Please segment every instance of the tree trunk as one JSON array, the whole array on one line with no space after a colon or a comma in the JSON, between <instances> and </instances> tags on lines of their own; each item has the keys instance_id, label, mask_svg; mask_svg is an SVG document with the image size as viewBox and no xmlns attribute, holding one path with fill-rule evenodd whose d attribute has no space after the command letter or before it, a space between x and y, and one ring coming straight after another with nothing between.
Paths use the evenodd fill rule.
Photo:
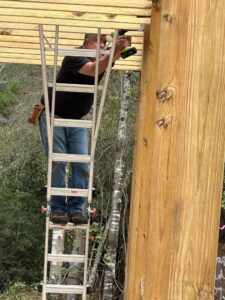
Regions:
<instances>
[{"instance_id":1,"label":"tree trunk","mask_svg":"<svg viewBox=\"0 0 225 300\"><path fill-rule=\"evenodd\" d=\"M68 276L67 279L67 284L70 285L83 285L84 268L84 264L75 262L76 263L70 263ZM85 251L85 234L83 230L76 230L73 243L73 249L72 254L79 254L83 255ZM66 300L76 300L81 299L81 295L72 294L68 294L66 298Z\"/></svg>"},{"instance_id":2,"label":"tree trunk","mask_svg":"<svg viewBox=\"0 0 225 300\"><path fill-rule=\"evenodd\" d=\"M109 223L110 222L107 222L104 232L102 236L100 244L99 244L97 249L96 254L94 261L94 263L90 271L88 281L88 285L91 289L92 290L94 286L96 276L98 267L101 260L104 247L105 242L108 235Z\"/></svg>"},{"instance_id":3,"label":"tree trunk","mask_svg":"<svg viewBox=\"0 0 225 300\"><path fill-rule=\"evenodd\" d=\"M52 235L52 248L51 253L54 254L63 254L64 250L64 243L65 235L65 231L60 229L54 229ZM50 281L54 283L61 283L62 277L62 262L51 262L50 271ZM59 299L59 295L57 294L51 294L52 297L54 297L54 299Z\"/></svg>"},{"instance_id":4,"label":"tree trunk","mask_svg":"<svg viewBox=\"0 0 225 300\"><path fill-rule=\"evenodd\" d=\"M52 244L51 253L54 254L62 254L64 253L65 237L65 231L60 229L54 229L52 233ZM50 275L49 277L51 282L56 283L62 283L62 262L58 262L52 261L50 267ZM54 299L58 299L60 298L59 294L51 294L51 295ZM66 183L67 185L68 170L68 166L66 169Z\"/></svg>"},{"instance_id":5,"label":"tree trunk","mask_svg":"<svg viewBox=\"0 0 225 300\"><path fill-rule=\"evenodd\" d=\"M130 72L123 72L121 78L121 98L120 117L118 126L117 149L114 174L114 189L112 197L112 204L111 213L109 219L109 231L107 241L105 260L104 284L103 293L103 299L113 299L114 289L114 285L116 270L116 263L120 222L121 216L122 191L123 187L124 160L124 150L126 141L127 133L127 126L128 104L128 98L130 91L130 78L129 80Z\"/></svg>"}]
</instances>

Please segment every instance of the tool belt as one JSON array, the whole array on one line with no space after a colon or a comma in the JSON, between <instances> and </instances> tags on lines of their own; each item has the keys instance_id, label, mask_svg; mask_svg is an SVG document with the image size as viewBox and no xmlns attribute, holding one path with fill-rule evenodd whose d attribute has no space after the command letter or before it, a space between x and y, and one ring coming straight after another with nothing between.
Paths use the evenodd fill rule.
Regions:
<instances>
[{"instance_id":1,"label":"tool belt","mask_svg":"<svg viewBox=\"0 0 225 300\"><path fill-rule=\"evenodd\" d=\"M36 104L32 107L32 113L31 117L28 118L28 122L34 125L36 124L41 114L44 109L44 105L40 103Z\"/></svg>"}]
</instances>

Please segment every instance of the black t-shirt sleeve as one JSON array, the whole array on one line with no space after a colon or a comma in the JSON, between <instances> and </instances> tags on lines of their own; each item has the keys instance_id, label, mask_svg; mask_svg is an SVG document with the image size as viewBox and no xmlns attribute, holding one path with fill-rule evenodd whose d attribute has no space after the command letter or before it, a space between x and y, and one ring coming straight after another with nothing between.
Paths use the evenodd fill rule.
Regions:
<instances>
[{"instance_id":1,"label":"black t-shirt sleeve","mask_svg":"<svg viewBox=\"0 0 225 300\"><path fill-rule=\"evenodd\" d=\"M88 58L84 57L74 57L68 56L66 57L65 57L62 63L62 67L61 68L63 72L67 72L75 74L87 63L91 61Z\"/></svg>"}]
</instances>

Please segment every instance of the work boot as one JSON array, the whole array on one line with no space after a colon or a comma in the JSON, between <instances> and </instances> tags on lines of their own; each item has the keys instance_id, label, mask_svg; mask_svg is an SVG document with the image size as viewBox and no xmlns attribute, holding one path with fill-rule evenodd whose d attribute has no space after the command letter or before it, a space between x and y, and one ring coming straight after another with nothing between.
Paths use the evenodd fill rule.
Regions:
<instances>
[{"instance_id":1,"label":"work boot","mask_svg":"<svg viewBox=\"0 0 225 300\"><path fill-rule=\"evenodd\" d=\"M52 213L51 211L50 217L50 221L56 224L67 224L68 222L68 217L66 213L64 212L53 211Z\"/></svg>"},{"instance_id":2,"label":"work boot","mask_svg":"<svg viewBox=\"0 0 225 300\"><path fill-rule=\"evenodd\" d=\"M88 223L88 219L87 218L83 216L81 212L74 212L76 213L69 214L69 222L73 223L75 225L87 224Z\"/></svg>"}]
</instances>

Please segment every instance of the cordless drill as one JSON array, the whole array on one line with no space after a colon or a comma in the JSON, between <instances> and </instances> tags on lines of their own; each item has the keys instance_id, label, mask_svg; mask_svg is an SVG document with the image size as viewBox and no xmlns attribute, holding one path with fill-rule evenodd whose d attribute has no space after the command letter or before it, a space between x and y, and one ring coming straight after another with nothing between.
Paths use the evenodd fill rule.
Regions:
<instances>
[{"instance_id":1,"label":"cordless drill","mask_svg":"<svg viewBox=\"0 0 225 300\"><path fill-rule=\"evenodd\" d=\"M134 47L128 47L124 48L121 52L121 57L124 59L137 53L137 49ZM120 36L125 34L128 30L123 29L119 29L118 31L118 35Z\"/></svg>"},{"instance_id":2,"label":"cordless drill","mask_svg":"<svg viewBox=\"0 0 225 300\"><path fill-rule=\"evenodd\" d=\"M137 53L137 49L134 47L127 47L123 49L120 54L122 55L120 56L124 59ZM125 34L128 30L123 29L119 29L118 31L118 35L121 36Z\"/></svg>"}]
</instances>

